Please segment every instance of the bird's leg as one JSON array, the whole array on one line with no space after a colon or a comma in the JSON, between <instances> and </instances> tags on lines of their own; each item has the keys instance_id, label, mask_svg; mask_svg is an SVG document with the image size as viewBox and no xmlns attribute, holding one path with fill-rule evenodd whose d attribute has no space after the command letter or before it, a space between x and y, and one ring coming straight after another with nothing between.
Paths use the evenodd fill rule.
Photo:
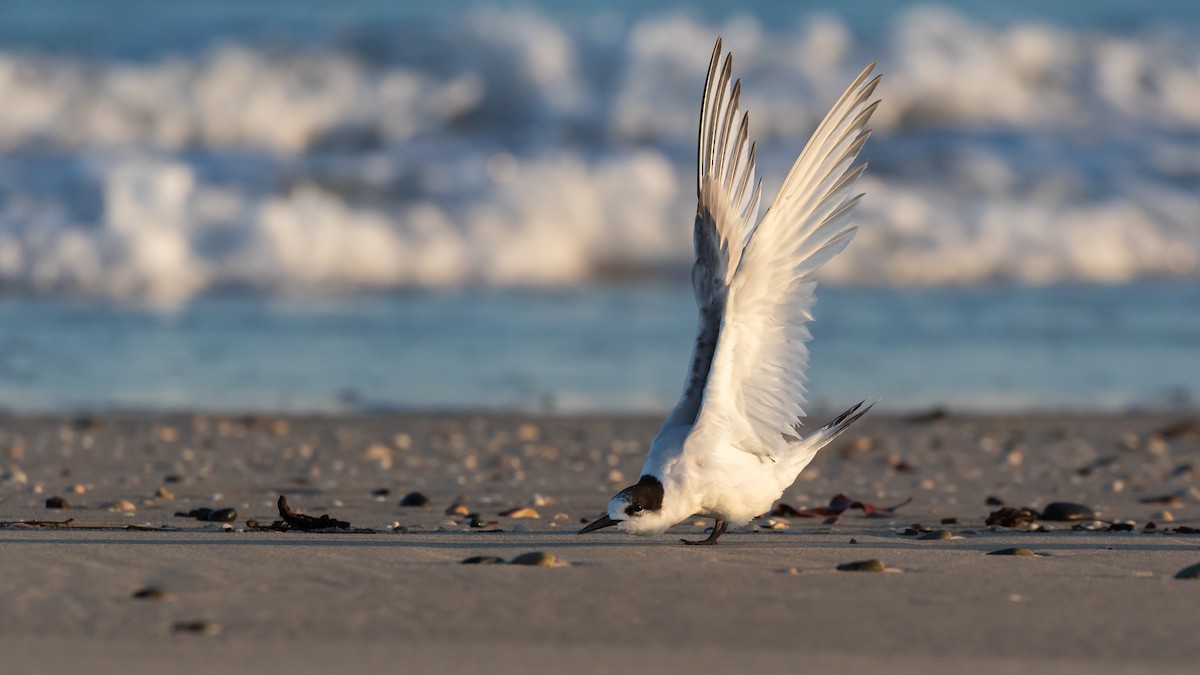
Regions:
<instances>
[{"instance_id":1,"label":"bird's leg","mask_svg":"<svg viewBox=\"0 0 1200 675\"><path fill-rule=\"evenodd\" d=\"M711 545L715 544L718 537L725 532L727 525L727 521L720 519L715 519L714 527L708 538L701 540L691 540L681 539L680 541L687 545Z\"/></svg>"}]
</instances>

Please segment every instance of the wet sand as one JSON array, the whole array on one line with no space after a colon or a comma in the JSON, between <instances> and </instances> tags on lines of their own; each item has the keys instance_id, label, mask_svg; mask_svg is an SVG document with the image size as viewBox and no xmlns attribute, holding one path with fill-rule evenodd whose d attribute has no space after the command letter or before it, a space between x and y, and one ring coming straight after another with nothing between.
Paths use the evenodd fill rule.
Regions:
<instances>
[{"instance_id":1,"label":"wet sand","mask_svg":"<svg viewBox=\"0 0 1200 675\"><path fill-rule=\"evenodd\" d=\"M1172 577L1200 560L1200 489L1200 431L1196 414L896 418L873 414L822 454L781 501L798 509L825 506L838 492L879 507L913 501L880 518L849 508L835 519L773 516L706 548L683 547L679 536L701 537L708 522L689 521L661 538L637 538L610 531L578 536L581 521L599 515L612 491L634 481L657 418L542 418L507 415L405 414L306 418L140 415L73 418L0 417L0 607L0 646L14 672L311 672L484 671L607 672L632 667L660 672L863 670L867 672L1191 672L1200 582ZM1038 522L1045 531L987 526L988 500L1039 510L1052 501L1076 502L1096 510L1095 522ZM246 522L272 523L281 493L295 509L345 520L362 532L254 531ZM560 566L461 565L470 556L514 557L533 550L555 555ZM227 524L174 515L203 507L237 509L237 519ZM885 563L883 573L837 571L838 564L871 559ZM413 490L428 496L427 507L400 507L400 499ZM1029 548L1034 557L985 555L1006 547ZM920 539L925 530L949 529L953 539ZM535 518L498 516L517 507L531 507ZM475 516L452 515L445 510L459 501ZM50 497L63 497L71 508L46 509ZM133 598L149 587L162 597Z\"/></svg>"}]
</instances>

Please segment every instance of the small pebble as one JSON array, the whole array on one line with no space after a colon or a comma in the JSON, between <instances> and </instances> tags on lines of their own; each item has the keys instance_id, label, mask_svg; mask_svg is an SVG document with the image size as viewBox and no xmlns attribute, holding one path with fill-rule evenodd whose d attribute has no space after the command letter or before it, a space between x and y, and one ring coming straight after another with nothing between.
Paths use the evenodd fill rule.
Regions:
<instances>
[{"instance_id":1,"label":"small pebble","mask_svg":"<svg viewBox=\"0 0 1200 675\"><path fill-rule=\"evenodd\" d=\"M984 524L990 526L996 526L1008 528L1013 528L1031 524L1035 522L1038 517L1035 513L1028 509L1021 509L1009 507L1003 507L988 516Z\"/></svg>"},{"instance_id":2,"label":"small pebble","mask_svg":"<svg viewBox=\"0 0 1200 675\"><path fill-rule=\"evenodd\" d=\"M528 525L522 524L518 524L513 527L511 531L514 533L529 533L533 531Z\"/></svg>"},{"instance_id":3,"label":"small pebble","mask_svg":"<svg viewBox=\"0 0 1200 675\"><path fill-rule=\"evenodd\" d=\"M1157 435L1167 439L1171 439L1179 437L1193 437L1200 433L1200 421L1192 419L1185 419L1170 424L1157 431Z\"/></svg>"},{"instance_id":4,"label":"small pebble","mask_svg":"<svg viewBox=\"0 0 1200 675\"><path fill-rule=\"evenodd\" d=\"M393 461L393 453L391 448L385 445L378 443L372 443L363 453L363 459L378 461L383 469L391 468Z\"/></svg>"},{"instance_id":5,"label":"small pebble","mask_svg":"<svg viewBox=\"0 0 1200 675\"><path fill-rule=\"evenodd\" d=\"M154 498L165 500L174 500L174 495L171 491L164 487L159 487L154 494Z\"/></svg>"},{"instance_id":6,"label":"small pebble","mask_svg":"<svg viewBox=\"0 0 1200 675\"><path fill-rule=\"evenodd\" d=\"M446 509L445 514L448 515L467 516L470 512L467 506L463 502L458 502L453 504Z\"/></svg>"},{"instance_id":7,"label":"small pebble","mask_svg":"<svg viewBox=\"0 0 1200 675\"><path fill-rule=\"evenodd\" d=\"M103 505L103 508L112 511L133 511L136 509L136 505L127 500L117 500L115 501L109 502Z\"/></svg>"},{"instance_id":8,"label":"small pebble","mask_svg":"<svg viewBox=\"0 0 1200 675\"><path fill-rule=\"evenodd\" d=\"M1195 467L1193 463L1188 462L1186 463L1182 463L1173 468L1170 473L1169 476L1173 478L1178 477L1188 476L1195 472Z\"/></svg>"},{"instance_id":9,"label":"small pebble","mask_svg":"<svg viewBox=\"0 0 1200 675\"><path fill-rule=\"evenodd\" d=\"M101 418L89 416L83 416L72 421L72 427L77 430L83 431L101 428L105 425L105 421Z\"/></svg>"},{"instance_id":10,"label":"small pebble","mask_svg":"<svg viewBox=\"0 0 1200 675\"><path fill-rule=\"evenodd\" d=\"M540 436L540 430L535 424L526 423L518 427L517 432L518 439L525 442L530 442L539 440Z\"/></svg>"},{"instance_id":11,"label":"small pebble","mask_svg":"<svg viewBox=\"0 0 1200 675\"><path fill-rule=\"evenodd\" d=\"M505 517L521 519L536 519L540 518L540 514L532 508L528 507L519 507L501 512L498 515Z\"/></svg>"},{"instance_id":12,"label":"small pebble","mask_svg":"<svg viewBox=\"0 0 1200 675\"><path fill-rule=\"evenodd\" d=\"M1000 506L1004 505L1004 501L998 497L992 496L988 496L985 501L985 505L990 506Z\"/></svg>"},{"instance_id":13,"label":"small pebble","mask_svg":"<svg viewBox=\"0 0 1200 675\"><path fill-rule=\"evenodd\" d=\"M1091 520L1095 519L1095 512L1090 508L1081 504L1066 502L1052 502L1043 509L1040 517L1042 520L1055 521L1074 521Z\"/></svg>"},{"instance_id":14,"label":"small pebble","mask_svg":"<svg viewBox=\"0 0 1200 675\"><path fill-rule=\"evenodd\" d=\"M81 484L74 484L67 490L75 494L82 494L86 492L86 487Z\"/></svg>"},{"instance_id":15,"label":"small pebble","mask_svg":"<svg viewBox=\"0 0 1200 675\"><path fill-rule=\"evenodd\" d=\"M461 561L461 564L473 564L482 565L501 564L505 563L504 559L496 556L472 556Z\"/></svg>"},{"instance_id":16,"label":"small pebble","mask_svg":"<svg viewBox=\"0 0 1200 675\"><path fill-rule=\"evenodd\" d=\"M519 565L547 567L558 565L558 560L553 554L537 551L518 555L512 560L510 564Z\"/></svg>"},{"instance_id":17,"label":"small pebble","mask_svg":"<svg viewBox=\"0 0 1200 675\"><path fill-rule=\"evenodd\" d=\"M430 505L430 501L428 497L419 492L410 492L403 497L399 502L399 506L406 507L426 507Z\"/></svg>"},{"instance_id":18,"label":"small pebble","mask_svg":"<svg viewBox=\"0 0 1200 675\"><path fill-rule=\"evenodd\" d=\"M66 500L57 496L46 498L45 506L49 509L69 509L70 505Z\"/></svg>"},{"instance_id":19,"label":"small pebble","mask_svg":"<svg viewBox=\"0 0 1200 675\"><path fill-rule=\"evenodd\" d=\"M948 530L943 529L934 531L924 534L919 537L920 540L948 540L953 538L953 534Z\"/></svg>"},{"instance_id":20,"label":"small pebble","mask_svg":"<svg viewBox=\"0 0 1200 675\"><path fill-rule=\"evenodd\" d=\"M237 519L237 513L235 509L231 508L226 508L216 509L205 507L200 507L187 512L176 512L175 517L189 517L204 521L219 522L231 522Z\"/></svg>"},{"instance_id":21,"label":"small pebble","mask_svg":"<svg viewBox=\"0 0 1200 675\"><path fill-rule=\"evenodd\" d=\"M232 508L222 508L211 511L206 519L213 522L232 522L236 520L238 515L236 510Z\"/></svg>"},{"instance_id":22,"label":"small pebble","mask_svg":"<svg viewBox=\"0 0 1200 675\"><path fill-rule=\"evenodd\" d=\"M959 524L959 519L955 517L947 517L941 519L940 524L948 525Z\"/></svg>"},{"instance_id":23,"label":"small pebble","mask_svg":"<svg viewBox=\"0 0 1200 675\"><path fill-rule=\"evenodd\" d=\"M176 622L173 626L173 632L178 633L205 635L214 636L219 634L221 630L220 625L212 622L204 621L186 621L182 622Z\"/></svg>"},{"instance_id":24,"label":"small pebble","mask_svg":"<svg viewBox=\"0 0 1200 675\"><path fill-rule=\"evenodd\" d=\"M1184 502L1180 495L1176 494L1165 494L1167 495L1162 495L1144 498L1140 499L1139 502L1145 504L1160 504L1168 506L1182 506Z\"/></svg>"},{"instance_id":25,"label":"small pebble","mask_svg":"<svg viewBox=\"0 0 1200 675\"><path fill-rule=\"evenodd\" d=\"M1037 555L1031 550L1027 548L1017 547L1012 548L1005 548L989 552L987 555L1002 555L1026 557L1033 557Z\"/></svg>"},{"instance_id":26,"label":"small pebble","mask_svg":"<svg viewBox=\"0 0 1200 675\"><path fill-rule=\"evenodd\" d=\"M377 497L386 497L390 495L392 491L388 488L384 487L382 488L378 488L371 491L371 495Z\"/></svg>"},{"instance_id":27,"label":"small pebble","mask_svg":"<svg viewBox=\"0 0 1200 675\"><path fill-rule=\"evenodd\" d=\"M883 572L886 568L882 561L875 559L845 563L837 565L837 570L842 571L854 571L877 572Z\"/></svg>"},{"instance_id":28,"label":"small pebble","mask_svg":"<svg viewBox=\"0 0 1200 675\"><path fill-rule=\"evenodd\" d=\"M1200 562L1180 570L1174 577L1176 579L1185 579L1189 580L1194 579L1200 579Z\"/></svg>"},{"instance_id":29,"label":"small pebble","mask_svg":"<svg viewBox=\"0 0 1200 675\"><path fill-rule=\"evenodd\" d=\"M164 600L168 598L169 594L161 588L156 586L149 586L136 591L131 596L136 599L155 600Z\"/></svg>"}]
</instances>

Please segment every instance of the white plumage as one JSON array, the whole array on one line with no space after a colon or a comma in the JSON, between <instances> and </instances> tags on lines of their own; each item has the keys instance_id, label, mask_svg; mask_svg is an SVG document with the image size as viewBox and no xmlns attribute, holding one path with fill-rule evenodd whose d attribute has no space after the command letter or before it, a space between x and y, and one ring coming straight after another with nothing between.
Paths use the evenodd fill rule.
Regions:
<instances>
[{"instance_id":1,"label":"white plumage","mask_svg":"<svg viewBox=\"0 0 1200 675\"><path fill-rule=\"evenodd\" d=\"M717 519L711 537L698 543L714 543L727 525L740 526L768 510L820 449L866 412L861 403L818 430L803 436L797 428L804 414L808 330L816 283L814 273L849 243L856 231L849 221L860 196L853 189L866 164L853 165L870 132L866 126L879 101L870 100L880 78L872 78L873 62L855 79L814 132L761 220L757 219L762 187L755 177L755 145L748 140L748 115L739 111L740 80L731 83L732 59L716 40L703 97L698 146L698 205L694 233L696 256L692 277L699 313L698 333L684 393L651 445L639 483L612 497L607 515L584 529L583 533L613 524L632 533L657 534L694 513Z\"/></svg>"}]
</instances>

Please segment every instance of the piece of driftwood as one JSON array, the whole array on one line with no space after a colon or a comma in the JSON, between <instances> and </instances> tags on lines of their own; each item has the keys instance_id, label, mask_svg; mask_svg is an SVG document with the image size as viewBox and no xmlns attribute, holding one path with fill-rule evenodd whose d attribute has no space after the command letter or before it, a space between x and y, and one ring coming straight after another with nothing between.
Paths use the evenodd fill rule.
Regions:
<instances>
[{"instance_id":1,"label":"piece of driftwood","mask_svg":"<svg viewBox=\"0 0 1200 675\"><path fill-rule=\"evenodd\" d=\"M305 530L317 530L335 528L348 530L351 526L349 522L337 520L327 514L317 517L296 513L291 510L284 495L280 495L277 505L280 516L290 528Z\"/></svg>"}]
</instances>

